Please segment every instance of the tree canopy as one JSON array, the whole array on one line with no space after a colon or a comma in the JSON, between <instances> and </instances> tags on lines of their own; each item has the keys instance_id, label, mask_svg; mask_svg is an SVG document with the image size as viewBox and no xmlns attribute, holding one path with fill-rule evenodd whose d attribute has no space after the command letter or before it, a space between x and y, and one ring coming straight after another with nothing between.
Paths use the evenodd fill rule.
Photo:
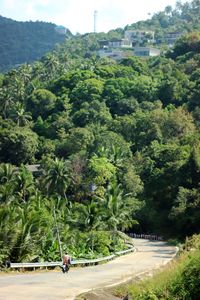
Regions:
<instances>
[{"instance_id":1,"label":"tree canopy","mask_svg":"<svg viewBox=\"0 0 200 300\"><path fill-rule=\"evenodd\" d=\"M161 234L167 237L183 237L198 232L200 224L199 197L200 163L200 111L199 107L200 63L199 32L195 31L185 35L175 44L174 48L159 57L147 58L130 58L117 61L102 59L93 53L98 46L98 34L87 34L82 37L78 36L67 41L40 61L11 70L0 77L0 262L9 257L18 261L30 260L59 259L59 246L56 232L59 228L63 251L67 250L77 257L94 257L103 254L107 254L126 247L117 232L122 231L127 232L131 231ZM193 1L188 6L182 5L173 12L169 7L164 12L152 17L150 24L157 24L158 20L161 27L166 29L168 22L172 25L179 16L181 20L196 20L193 15L198 9L199 1ZM111 32L99 36L109 38L117 32ZM145 23L137 23L132 28L139 28Z\"/></svg>"}]
</instances>

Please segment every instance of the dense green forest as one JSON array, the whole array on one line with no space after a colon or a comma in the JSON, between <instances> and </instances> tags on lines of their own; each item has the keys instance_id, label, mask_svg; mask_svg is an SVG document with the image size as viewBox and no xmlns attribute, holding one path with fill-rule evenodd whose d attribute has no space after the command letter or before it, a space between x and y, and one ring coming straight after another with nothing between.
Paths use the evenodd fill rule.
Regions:
<instances>
[{"instance_id":1,"label":"dense green forest","mask_svg":"<svg viewBox=\"0 0 200 300\"><path fill-rule=\"evenodd\" d=\"M125 237L119 232L145 232L183 239L187 236L199 232L200 224L200 105L200 32L192 31L179 39L172 50L168 51L163 56L146 59L131 57L117 62L110 59L100 59L93 51L103 34L89 34L72 38L59 46L55 50L31 65L25 64L0 76L0 263L9 257L13 261L23 261L54 260L59 259L58 231L62 244L63 251L67 250L75 257L93 257L107 254L126 247L124 243ZM193 18L197 17L200 5L199 1L192 1L187 7ZM39 164L39 172L31 173L25 165ZM179 13L181 17L186 6L179 5ZM108 36L117 33L111 31ZM191 9L196 5L196 11Z\"/></svg>"},{"instance_id":2,"label":"dense green forest","mask_svg":"<svg viewBox=\"0 0 200 300\"><path fill-rule=\"evenodd\" d=\"M30 63L41 58L45 54L50 51L54 49L57 43L62 43L66 38L72 36L68 29L65 34L67 35L58 33L55 29L56 25L51 23L41 22L38 21L34 22L31 21L27 22L21 22L15 21L11 19L0 16L0 54L1 52L0 61L0 72L5 71L21 64L26 63Z\"/></svg>"}]
</instances>

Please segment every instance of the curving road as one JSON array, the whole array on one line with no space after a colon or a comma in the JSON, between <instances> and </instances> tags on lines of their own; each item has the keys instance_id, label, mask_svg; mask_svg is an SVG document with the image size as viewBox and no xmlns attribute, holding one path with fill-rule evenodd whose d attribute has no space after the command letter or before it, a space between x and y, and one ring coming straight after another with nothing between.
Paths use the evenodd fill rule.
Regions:
<instances>
[{"instance_id":1,"label":"curving road","mask_svg":"<svg viewBox=\"0 0 200 300\"><path fill-rule=\"evenodd\" d=\"M137 247L138 251L118 258L105 264L83 268L71 268L69 274L62 274L60 270L29 273L13 275L9 274L4 275L0 275L0 300L70 300L74 299L74 297L89 290L109 286L111 286L129 279L133 276L140 274L141 272L148 271L167 263L173 258L176 252L176 247L168 246L165 242L151 241L140 239L134 239L135 246Z\"/></svg>"}]
</instances>

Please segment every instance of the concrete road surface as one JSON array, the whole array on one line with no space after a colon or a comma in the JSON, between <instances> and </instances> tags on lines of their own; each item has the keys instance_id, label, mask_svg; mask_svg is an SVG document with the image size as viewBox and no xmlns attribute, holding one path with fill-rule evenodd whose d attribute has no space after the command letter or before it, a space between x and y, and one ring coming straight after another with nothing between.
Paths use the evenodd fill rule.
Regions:
<instances>
[{"instance_id":1,"label":"concrete road surface","mask_svg":"<svg viewBox=\"0 0 200 300\"><path fill-rule=\"evenodd\" d=\"M137 247L138 251L118 258L105 264L95 266L80 268L71 268L68 274L62 274L60 270L28 273L10 274L6 274L0 275L0 300L73 300L77 295L93 289L110 286L125 281L142 272L147 271L162 265L170 261L175 254L176 248L159 241L150 241L142 239L134 239L135 245Z\"/></svg>"}]
</instances>

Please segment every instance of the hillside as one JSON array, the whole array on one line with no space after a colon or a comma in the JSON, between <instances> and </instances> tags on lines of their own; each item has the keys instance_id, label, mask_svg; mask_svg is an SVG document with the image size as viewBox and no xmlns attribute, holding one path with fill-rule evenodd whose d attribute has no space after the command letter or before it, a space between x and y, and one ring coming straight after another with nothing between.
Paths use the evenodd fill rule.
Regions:
<instances>
[{"instance_id":1,"label":"hillside","mask_svg":"<svg viewBox=\"0 0 200 300\"><path fill-rule=\"evenodd\" d=\"M125 57L134 55L134 47L154 47L157 53L164 51L165 52L174 45L177 40L187 34L193 32L198 32L200 29L200 21L199 17L200 13L200 0L195 0L193 1L184 3L178 2L177 1L176 6L173 10L170 6L166 6L165 10L154 14L150 19L132 24L123 28L119 28L111 30L107 33L99 32L101 33L89 33L82 35L78 35L74 37L62 47L60 47L60 54L67 51L69 56L73 58L83 57L88 58L96 54L97 56L118 59Z\"/></svg>"},{"instance_id":2,"label":"hillside","mask_svg":"<svg viewBox=\"0 0 200 300\"><path fill-rule=\"evenodd\" d=\"M51 260L59 258L59 248L55 224L58 224L63 251L67 250L76 257L106 255L124 247L119 231L145 232L183 239L200 231L200 115L199 103L200 91L200 32L194 31L180 38L171 51L158 57L145 58L131 57L116 61L108 58L99 58L94 51L98 44L98 38L102 39L103 34L89 34L68 39L55 50L31 65L23 65L0 76L0 262L10 256L14 261L33 260ZM41 166L37 173L32 174L24 165L36 164ZM109 36L117 34L112 31Z\"/></svg>"},{"instance_id":3,"label":"hillside","mask_svg":"<svg viewBox=\"0 0 200 300\"><path fill-rule=\"evenodd\" d=\"M155 38L162 38L165 33L172 32L180 32L185 33L193 31L197 31L200 30L200 18L199 20L200 12L200 0L194 0L190 2L181 3L181 1L177 1L175 9L174 10L171 6L167 6L164 11L159 12L154 14L151 18L145 21L141 21L137 22L125 27L125 30L134 30L147 29L155 31Z\"/></svg>"},{"instance_id":4,"label":"hillside","mask_svg":"<svg viewBox=\"0 0 200 300\"><path fill-rule=\"evenodd\" d=\"M68 57L73 52L72 56L86 55L87 56L100 48L99 42L102 40L106 40L123 38L127 30L140 30L153 31L155 34L155 41L161 48L165 41L165 35L169 33L178 33L181 35L190 32L200 30L200 21L199 17L200 13L200 0L195 0L191 2L182 4L178 1L174 10L169 6L166 7L164 11L156 13L149 19L145 21L140 21L125 27L112 30L106 34L107 33L97 33L94 38L93 33L73 37L69 30L67 30L66 35L60 34L55 30L56 25L51 23L42 22L36 21L38 22L20 22L0 16L0 51L1 55L0 60L0 72L5 71L24 63L30 63L41 58L46 53L54 49L55 45L64 42L67 35L68 36L72 37L72 41L68 44ZM70 47L75 47L76 51Z\"/></svg>"},{"instance_id":5,"label":"hillside","mask_svg":"<svg viewBox=\"0 0 200 300\"><path fill-rule=\"evenodd\" d=\"M0 54L1 52L0 61L0 71L4 71L19 65L23 63L29 63L41 58L44 54L50 51L55 47L56 43L61 43L66 39L66 35L60 34L55 30L56 26L55 24L36 21L38 22L20 22L0 16ZM67 36L71 36L69 30L67 31Z\"/></svg>"}]
</instances>

